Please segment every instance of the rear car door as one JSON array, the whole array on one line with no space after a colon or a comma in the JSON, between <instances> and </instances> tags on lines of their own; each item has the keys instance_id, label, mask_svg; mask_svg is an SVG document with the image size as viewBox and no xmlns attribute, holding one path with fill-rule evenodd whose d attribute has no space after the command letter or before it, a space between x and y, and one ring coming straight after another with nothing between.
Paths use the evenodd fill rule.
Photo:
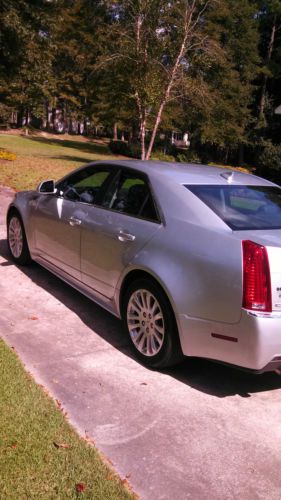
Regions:
<instances>
[{"instance_id":1,"label":"rear car door","mask_svg":"<svg viewBox=\"0 0 281 500\"><path fill-rule=\"evenodd\" d=\"M162 225L153 197L148 178L140 172L130 169L122 168L106 191L99 207L89 207L88 215L83 221L81 232L81 265L82 281L88 286L108 298L112 298L120 276L124 269L132 261L134 257L154 235Z\"/></svg>"}]
</instances>

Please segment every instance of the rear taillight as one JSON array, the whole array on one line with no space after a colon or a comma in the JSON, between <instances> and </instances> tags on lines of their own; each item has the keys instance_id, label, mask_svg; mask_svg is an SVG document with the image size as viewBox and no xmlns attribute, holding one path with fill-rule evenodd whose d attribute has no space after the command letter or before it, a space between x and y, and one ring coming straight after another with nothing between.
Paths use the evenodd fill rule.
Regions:
<instances>
[{"instance_id":1,"label":"rear taillight","mask_svg":"<svg viewBox=\"0 0 281 500\"><path fill-rule=\"evenodd\" d=\"M250 310L268 312L272 312L271 284L270 271L267 251L265 247L247 240L242 242L243 252L243 307Z\"/></svg>"}]
</instances>

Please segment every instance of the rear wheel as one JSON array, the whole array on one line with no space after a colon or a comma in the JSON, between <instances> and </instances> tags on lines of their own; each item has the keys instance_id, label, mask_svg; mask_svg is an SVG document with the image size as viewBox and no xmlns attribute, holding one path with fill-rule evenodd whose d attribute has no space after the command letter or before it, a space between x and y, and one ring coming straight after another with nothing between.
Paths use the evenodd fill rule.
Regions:
<instances>
[{"instance_id":1,"label":"rear wheel","mask_svg":"<svg viewBox=\"0 0 281 500\"><path fill-rule=\"evenodd\" d=\"M179 363L183 357L180 345L177 328L173 312L169 302L163 290L155 283L151 280L145 279L139 279L131 284L125 294L122 315L124 328L128 335L134 352L137 358L144 364L152 368L164 368Z\"/></svg>"},{"instance_id":2,"label":"rear wheel","mask_svg":"<svg viewBox=\"0 0 281 500\"><path fill-rule=\"evenodd\" d=\"M31 260L25 233L22 221L18 213L13 211L8 218L7 237L9 250L12 257L15 262L21 265L27 265Z\"/></svg>"}]
</instances>

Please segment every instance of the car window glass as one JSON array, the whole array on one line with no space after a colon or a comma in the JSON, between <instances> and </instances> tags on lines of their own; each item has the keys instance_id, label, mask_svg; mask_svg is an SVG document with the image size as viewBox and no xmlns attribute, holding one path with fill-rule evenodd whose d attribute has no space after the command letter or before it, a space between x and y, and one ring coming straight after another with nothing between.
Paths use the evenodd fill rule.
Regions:
<instances>
[{"instance_id":1,"label":"car window glass","mask_svg":"<svg viewBox=\"0 0 281 500\"><path fill-rule=\"evenodd\" d=\"M137 174L131 173L123 172L114 181L106 193L103 201L102 206L109 209L129 215L140 217L154 221L158 221L158 219L156 211L147 181Z\"/></svg>"},{"instance_id":2,"label":"car window glass","mask_svg":"<svg viewBox=\"0 0 281 500\"><path fill-rule=\"evenodd\" d=\"M245 186L241 185L237 186L211 185L190 185L186 187L202 200L207 205L225 222L234 230L259 229L281 229L281 189L273 186Z\"/></svg>"},{"instance_id":3,"label":"car window glass","mask_svg":"<svg viewBox=\"0 0 281 500\"><path fill-rule=\"evenodd\" d=\"M99 204L101 196L102 190L107 181L111 172L108 168L104 167L100 169L93 167L91 167L86 169L79 171L68 178L57 186L59 193L63 195L63 197L69 200L84 202L84 203Z\"/></svg>"}]
</instances>

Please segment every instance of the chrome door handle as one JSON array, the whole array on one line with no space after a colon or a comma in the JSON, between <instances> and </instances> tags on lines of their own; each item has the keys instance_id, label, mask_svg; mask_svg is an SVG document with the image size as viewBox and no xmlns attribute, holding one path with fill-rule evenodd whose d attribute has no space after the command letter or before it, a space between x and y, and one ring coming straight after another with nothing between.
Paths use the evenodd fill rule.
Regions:
<instances>
[{"instance_id":1,"label":"chrome door handle","mask_svg":"<svg viewBox=\"0 0 281 500\"><path fill-rule=\"evenodd\" d=\"M128 241L134 241L135 239L135 235L130 234L122 231L121 230L118 234L118 237L119 241L123 242Z\"/></svg>"},{"instance_id":2,"label":"chrome door handle","mask_svg":"<svg viewBox=\"0 0 281 500\"><path fill-rule=\"evenodd\" d=\"M74 217L72 217L69 219L69 223L71 226L80 225L82 221L81 220Z\"/></svg>"}]
</instances>

